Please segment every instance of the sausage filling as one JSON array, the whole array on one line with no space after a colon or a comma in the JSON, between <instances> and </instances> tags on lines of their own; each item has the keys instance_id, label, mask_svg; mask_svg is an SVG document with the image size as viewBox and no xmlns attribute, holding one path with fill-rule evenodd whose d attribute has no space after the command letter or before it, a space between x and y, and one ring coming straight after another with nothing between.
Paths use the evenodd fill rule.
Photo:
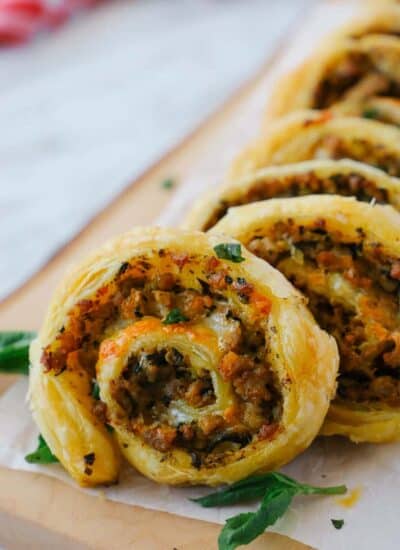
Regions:
<instances>
[{"instance_id":1,"label":"sausage filling","mask_svg":"<svg viewBox=\"0 0 400 550\"><path fill-rule=\"evenodd\" d=\"M360 31L356 31L350 34L349 37L354 39L361 38L370 34L377 34L398 37L400 37L400 32L395 28L388 28L383 24L379 22L375 21L374 23L369 25L367 28Z\"/></svg>"},{"instance_id":2,"label":"sausage filling","mask_svg":"<svg viewBox=\"0 0 400 550\"><path fill-rule=\"evenodd\" d=\"M168 324L179 323L179 327L205 326L216 329L220 348L224 352L215 368L224 384L228 385L233 399L229 407L204 414L216 405L217 397L210 370L193 371L190 355L168 345L168 339L152 349L143 349L130 357L119 379L112 381L112 397L124 411L131 431L157 450L164 452L179 448L187 452L194 467L210 466L226 459L229 455L254 441L271 439L278 433L282 406L282 395L269 362L267 322L271 304L268 298L257 293L251 283L231 275L229 266L213 256L194 256L161 250L148 257L141 257L122 264L115 278L98 290L95 295L76 304L54 342L43 350L42 363L45 371L61 376L65 369L85 369L95 381L95 369L101 342L118 331L149 316L155 317ZM106 406L97 395L92 410L103 422L108 423L110 419ZM181 412L186 408L200 412L190 418ZM169 317L178 312L179 319Z\"/></svg>"},{"instance_id":3,"label":"sausage filling","mask_svg":"<svg viewBox=\"0 0 400 550\"><path fill-rule=\"evenodd\" d=\"M395 98L400 98L400 84L379 71L369 56L359 52L351 52L338 62L336 66L329 70L317 87L314 94L313 108L320 109L326 109L343 100L352 100L365 98L373 96L383 96Z\"/></svg>"},{"instance_id":4,"label":"sausage filling","mask_svg":"<svg viewBox=\"0 0 400 550\"><path fill-rule=\"evenodd\" d=\"M319 324L336 338L341 356L338 397L353 402L377 402L400 407L400 318L399 313L400 259L387 257L381 244L366 242L364 233L360 227L357 240L349 241L339 233L327 233L324 219L319 219L310 227L294 225L293 220L276 224L268 237L255 238L248 244L251 250L274 265L292 281L309 299L309 306Z\"/></svg>"},{"instance_id":5,"label":"sausage filling","mask_svg":"<svg viewBox=\"0 0 400 550\"><path fill-rule=\"evenodd\" d=\"M337 160L347 158L366 163L382 170L390 175L399 177L400 173L400 160L397 153L388 149L380 142L375 143L362 138L352 138L350 141L333 134L328 134L323 136L315 142L314 148L306 158Z\"/></svg>"},{"instance_id":6,"label":"sausage filling","mask_svg":"<svg viewBox=\"0 0 400 550\"><path fill-rule=\"evenodd\" d=\"M370 202L373 198L378 203L387 204L389 200L387 189L378 188L375 183L369 180L359 173L342 174L338 173L325 178L320 177L313 171L306 173L273 180L260 181L251 186L245 193L234 199L221 199L212 215L203 228L204 232L215 225L226 213L229 208L273 198L297 197L312 194L336 194L346 196L355 196L359 201Z\"/></svg>"}]
</instances>

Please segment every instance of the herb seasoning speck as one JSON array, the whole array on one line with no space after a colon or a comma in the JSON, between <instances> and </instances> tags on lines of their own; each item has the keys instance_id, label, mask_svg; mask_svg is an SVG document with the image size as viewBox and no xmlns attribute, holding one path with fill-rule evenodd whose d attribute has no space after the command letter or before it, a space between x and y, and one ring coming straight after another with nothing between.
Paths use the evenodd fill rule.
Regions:
<instances>
[{"instance_id":1,"label":"herb seasoning speck","mask_svg":"<svg viewBox=\"0 0 400 550\"><path fill-rule=\"evenodd\" d=\"M170 311L162 322L167 325L172 324L184 322L188 321L188 318L184 316L178 308L175 308Z\"/></svg>"},{"instance_id":2,"label":"herb seasoning speck","mask_svg":"<svg viewBox=\"0 0 400 550\"><path fill-rule=\"evenodd\" d=\"M246 259L241 255L241 245L238 243L222 243L215 246L214 250L218 258L227 260L231 261L235 263L240 263Z\"/></svg>"},{"instance_id":3,"label":"herb seasoning speck","mask_svg":"<svg viewBox=\"0 0 400 550\"><path fill-rule=\"evenodd\" d=\"M342 519L331 519L331 522L335 529L339 530L343 527L344 523L344 520Z\"/></svg>"},{"instance_id":4,"label":"herb seasoning speck","mask_svg":"<svg viewBox=\"0 0 400 550\"><path fill-rule=\"evenodd\" d=\"M164 189L169 190L173 188L175 184L174 180L171 178L167 178L161 182L161 187Z\"/></svg>"},{"instance_id":5,"label":"herb seasoning speck","mask_svg":"<svg viewBox=\"0 0 400 550\"><path fill-rule=\"evenodd\" d=\"M363 119L364 118L371 119L377 119L379 116L379 112L377 109L373 108L368 108L370 109L365 109L362 114Z\"/></svg>"},{"instance_id":6,"label":"herb seasoning speck","mask_svg":"<svg viewBox=\"0 0 400 550\"><path fill-rule=\"evenodd\" d=\"M84 458L85 464L89 465L93 465L93 464L95 460L95 454L96 453L92 452L85 455L84 454Z\"/></svg>"}]
</instances>

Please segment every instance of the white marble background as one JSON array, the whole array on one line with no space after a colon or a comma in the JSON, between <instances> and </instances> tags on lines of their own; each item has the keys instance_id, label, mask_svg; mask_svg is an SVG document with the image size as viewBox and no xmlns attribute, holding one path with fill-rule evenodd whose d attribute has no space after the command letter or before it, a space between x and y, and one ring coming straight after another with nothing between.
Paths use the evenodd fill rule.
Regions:
<instances>
[{"instance_id":1,"label":"white marble background","mask_svg":"<svg viewBox=\"0 0 400 550\"><path fill-rule=\"evenodd\" d=\"M221 104L242 82L256 71L293 20L312 0L114 0L77 19L54 35L42 37L28 47L0 51L0 296L5 296L34 272L62 244L73 236L82 225L128 183Z\"/></svg>"}]
</instances>

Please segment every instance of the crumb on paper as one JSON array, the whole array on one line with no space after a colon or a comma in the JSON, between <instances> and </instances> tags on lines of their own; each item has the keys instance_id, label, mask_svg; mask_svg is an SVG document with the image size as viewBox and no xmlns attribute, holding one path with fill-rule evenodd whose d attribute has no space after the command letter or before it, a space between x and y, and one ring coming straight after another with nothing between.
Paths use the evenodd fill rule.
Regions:
<instances>
[{"instance_id":1,"label":"crumb on paper","mask_svg":"<svg viewBox=\"0 0 400 550\"><path fill-rule=\"evenodd\" d=\"M175 185L175 180L172 178L165 178L161 183L161 187L164 189L168 190L173 188Z\"/></svg>"},{"instance_id":2,"label":"crumb on paper","mask_svg":"<svg viewBox=\"0 0 400 550\"><path fill-rule=\"evenodd\" d=\"M341 506L346 508L350 508L354 506L359 500L361 496L362 491L362 487L356 487L348 493L345 497L339 498L336 499L337 504Z\"/></svg>"}]
</instances>

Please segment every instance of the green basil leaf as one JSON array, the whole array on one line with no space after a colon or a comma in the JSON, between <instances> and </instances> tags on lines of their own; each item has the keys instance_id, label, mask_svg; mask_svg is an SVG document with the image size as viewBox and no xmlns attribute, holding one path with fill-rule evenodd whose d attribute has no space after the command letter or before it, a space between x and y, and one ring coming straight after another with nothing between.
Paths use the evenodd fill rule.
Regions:
<instances>
[{"instance_id":1,"label":"green basil leaf","mask_svg":"<svg viewBox=\"0 0 400 550\"><path fill-rule=\"evenodd\" d=\"M234 537L234 533L238 533L239 530L244 528L247 524L256 514L252 512L248 512L246 513L242 513L227 519L225 525L222 530L218 538L218 546L219 550L228 550L237 546L232 546L232 538Z\"/></svg>"},{"instance_id":2,"label":"green basil leaf","mask_svg":"<svg viewBox=\"0 0 400 550\"><path fill-rule=\"evenodd\" d=\"M325 487L319 487L301 483L290 477L282 473L274 472L273 474L278 482L290 488L294 488L300 493L306 495L338 495L347 493L347 488L345 485Z\"/></svg>"},{"instance_id":3,"label":"green basil leaf","mask_svg":"<svg viewBox=\"0 0 400 550\"><path fill-rule=\"evenodd\" d=\"M0 332L0 372L24 374L29 374L29 345L36 335L34 332L12 331L8 331L4 332Z\"/></svg>"},{"instance_id":4,"label":"green basil leaf","mask_svg":"<svg viewBox=\"0 0 400 550\"><path fill-rule=\"evenodd\" d=\"M191 500L199 504L203 507L211 507L229 505L235 504L241 502L251 501L263 497L266 491L274 486L276 482L273 474L267 474L263 475L257 475L246 478L227 487L217 490L217 491L206 496Z\"/></svg>"},{"instance_id":5,"label":"green basil leaf","mask_svg":"<svg viewBox=\"0 0 400 550\"><path fill-rule=\"evenodd\" d=\"M257 485L259 486L239 488L231 490L227 489L228 490L223 489L210 494L206 496L191 500L204 507L213 507L231 505L242 502L249 502L261 498L265 494L266 488L262 485Z\"/></svg>"},{"instance_id":6,"label":"green basil leaf","mask_svg":"<svg viewBox=\"0 0 400 550\"><path fill-rule=\"evenodd\" d=\"M219 537L219 550L232 550L241 545L247 544L264 532L267 527L273 525L286 511L295 495L299 494L308 495L336 495L345 493L347 489L344 485L331 487L318 487L300 483L287 475L277 472L251 476L206 496L192 500L204 507L231 505L240 502L244 502L262 498L262 502L257 512L240 514L228 519Z\"/></svg>"},{"instance_id":7,"label":"green basil leaf","mask_svg":"<svg viewBox=\"0 0 400 550\"><path fill-rule=\"evenodd\" d=\"M59 462L56 456L52 454L52 453L42 435L39 435L38 440L38 445L37 449L33 452L25 456L25 459L28 463L47 464Z\"/></svg>"},{"instance_id":8,"label":"green basil leaf","mask_svg":"<svg viewBox=\"0 0 400 550\"><path fill-rule=\"evenodd\" d=\"M286 475L275 472L252 476L203 497L192 500L204 507L209 507L231 505L240 502L251 501L261 497L268 491L275 489L284 489L282 488L294 489L298 492L306 495L311 494L319 494L323 495L336 494L342 494L346 492L346 486L328 487L316 487L300 483Z\"/></svg>"},{"instance_id":9,"label":"green basil leaf","mask_svg":"<svg viewBox=\"0 0 400 550\"><path fill-rule=\"evenodd\" d=\"M222 243L215 246L214 250L218 258L228 260L237 263L243 262L245 259L241 254L241 245L238 243Z\"/></svg>"},{"instance_id":10,"label":"green basil leaf","mask_svg":"<svg viewBox=\"0 0 400 550\"><path fill-rule=\"evenodd\" d=\"M278 519L284 515L296 493L294 489L284 488L285 489L272 490L266 494L258 510L254 513L239 514L238 516L228 519L220 534L218 541L219 550L233 550L239 546L248 544L264 532L266 528L274 524Z\"/></svg>"},{"instance_id":11,"label":"green basil leaf","mask_svg":"<svg viewBox=\"0 0 400 550\"><path fill-rule=\"evenodd\" d=\"M172 324L184 322L188 321L188 318L184 316L178 308L175 308L170 311L162 322L164 324Z\"/></svg>"}]
</instances>

